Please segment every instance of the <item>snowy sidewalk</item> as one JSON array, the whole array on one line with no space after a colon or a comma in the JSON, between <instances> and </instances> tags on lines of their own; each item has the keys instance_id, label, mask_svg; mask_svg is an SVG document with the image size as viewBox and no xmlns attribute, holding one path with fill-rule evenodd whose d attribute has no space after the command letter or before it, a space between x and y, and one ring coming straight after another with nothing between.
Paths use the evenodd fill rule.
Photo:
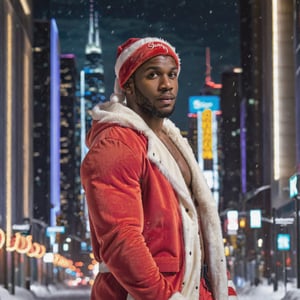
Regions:
<instances>
[{"instance_id":1,"label":"snowy sidewalk","mask_svg":"<svg viewBox=\"0 0 300 300\"><path fill-rule=\"evenodd\" d=\"M0 300L32 300L36 299L33 293L23 288L16 286L15 289L15 295L11 295L6 289L1 286L0 287Z\"/></svg>"},{"instance_id":2,"label":"snowy sidewalk","mask_svg":"<svg viewBox=\"0 0 300 300\"><path fill-rule=\"evenodd\" d=\"M291 283L287 284L286 291L283 283L281 282L278 283L278 291L274 292L273 285L268 285L265 280L262 284L255 286L246 285L243 289L239 290L238 295L239 300L260 300L264 299L271 300L300 300L300 289L295 289L295 284ZM35 295L46 298L56 294L62 296L61 298L63 299L63 294L71 291L61 286L49 285L48 287L36 285L31 285L31 292L23 288L16 286L15 291L15 295L9 294L7 290L0 286L0 300L36 300ZM83 292L82 296L87 296L88 292L87 290L85 291L77 291L77 293Z\"/></svg>"},{"instance_id":3,"label":"snowy sidewalk","mask_svg":"<svg viewBox=\"0 0 300 300\"><path fill-rule=\"evenodd\" d=\"M7 290L0 286L0 300L36 300L38 297L43 298L48 298L50 299L54 297L63 299L67 296L74 294L74 290L63 285L49 285L48 287L39 285L32 284L30 291L24 288L16 286L15 289L15 294L11 295ZM76 292L76 297L73 299L85 299L89 298L90 289L76 289L75 294Z\"/></svg>"},{"instance_id":4,"label":"snowy sidewalk","mask_svg":"<svg viewBox=\"0 0 300 300\"><path fill-rule=\"evenodd\" d=\"M273 285L274 284L268 285L266 280L261 284L254 286L247 285L238 292L239 300L260 300L264 299L271 300L300 300L300 290L295 288L295 283L288 283L285 289L283 282L278 282L278 290L274 292Z\"/></svg>"}]
</instances>

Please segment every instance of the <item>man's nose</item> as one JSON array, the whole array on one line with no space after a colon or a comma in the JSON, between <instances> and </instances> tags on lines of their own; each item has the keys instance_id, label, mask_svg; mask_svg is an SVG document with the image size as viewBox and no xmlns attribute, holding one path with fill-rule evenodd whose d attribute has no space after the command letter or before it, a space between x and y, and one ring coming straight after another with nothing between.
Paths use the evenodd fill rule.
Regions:
<instances>
[{"instance_id":1,"label":"man's nose","mask_svg":"<svg viewBox=\"0 0 300 300\"><path fill-rule=\"evenodd\" d=\"M160 84L160 88L169 90L173 88L172 83L168 75L164 75L161 77Z\"/></svg>"}]
</instances>

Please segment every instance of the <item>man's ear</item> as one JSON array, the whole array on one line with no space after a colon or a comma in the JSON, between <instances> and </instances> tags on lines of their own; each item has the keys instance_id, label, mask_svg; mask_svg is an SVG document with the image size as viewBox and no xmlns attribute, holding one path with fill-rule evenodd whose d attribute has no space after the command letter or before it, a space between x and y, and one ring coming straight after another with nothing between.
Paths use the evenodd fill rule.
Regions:
<instances>
[{"instance_id":1,"label":"man's ear","mask_svg":"<svg viewBox=\"0 0 300 300\"><path fill-rule=\"evenodd\" d=\"M133 94L134 90L134 82L132 77L130 77L126 83L125 83L123 88L124 88L125 95L129 95Z\"/></svg>"}]
</instances>

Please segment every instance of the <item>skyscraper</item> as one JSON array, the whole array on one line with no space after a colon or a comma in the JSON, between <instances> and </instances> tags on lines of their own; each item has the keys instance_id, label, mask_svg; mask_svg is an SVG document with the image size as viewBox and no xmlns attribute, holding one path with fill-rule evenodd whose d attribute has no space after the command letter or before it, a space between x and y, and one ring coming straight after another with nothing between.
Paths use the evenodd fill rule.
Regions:
<instances>
[{"instance_id":1,"label":"skyscraper","mask_svg":"<svg viewBox=\"0 0 300 300\"><path fill-rule=\"evenodd\" d=\"M32 8L31 1L17 1L5 0L0 2L0 120L0 203L0 229L2 233L0 255L0 284L7 288L12 292L15 284L15 271L12 261L19 258L15 252L5 251L13 238L13 224L23 224L24 218L32 219L32 161L31 157L32 149L32 80L33 76L32 65ZM26 257L19 260L18 268L19 274L24 271L27 261ZM24 275L20 280L21 285L25 284ZM6 245L4 243L6 237Z\"/></svg>"},{"instance_id":2,"label":"skyscraper","mask_svg":"<svg viewBox=\"0 0 300 300\"><path fill-rule=\"evenodd\" d=\"M295 3L296 7L295 8L295 48L296 48L295 52L296 54L295 61L296 69L295 67L296 82L295 86L296 88L295 92L296 100L296 113L297 117L296 124L296 128L300 128L300 75L300 1L298 0ZM296 141L297 149L297 171L300 172L300 133L298 129L296 132L297 143Z\"/></svg>"},{"instance_id":3,"label":"skyscraper","mask_svg":"<svg viewBox=\"0 0 300 300\"><path fill-rule=\"evenodd\" d=\"M241 178L241 171L240 124L240 115L241 111L240 109L242 97L241 90L241 73L230 70L222 73L221 108L222 114L220 127L221 129L221 138L220 157L221 165L220 169L221 173L221 210L230 209L236 209L240 208Z\"/></svg>"},{"instance_id":4,"label":"skyscraper","mask_svg":"<svg viewBox=\"0 0 300 300\"><path fill-rule=\"evenodd\" d=\"M277 216L291 216L294 212L294 204L290 201L288 193L288 184L289 178L295 171L297 166L296 159L296 142L295 85L294 42L293 38L295 21L294 16L296 0L269 0L263 1L255 0L253 1L240 1L241 49L243 102L245 111L243 119L245 134L245 163L242 165L247 167L242 170L242 201L247 211L251 209L260 209L264 218L269 218L273 215L271 208L277 211ZM267 222L262 222L262 228L256 232L249 230L246 248L248 259L256 259L258 238L262 240L265 254L262 258L264 262L266 275L269 276L271 270L270 261L272 244L275 245L273 230L277 231L278 227ZM273 257L274 267L277 258Z\"/></svg>"},{"instance_id":5,"label":"skyscraper","mask_svg":"<svg viewBox=\"0 0 300 300\"><path fill-rule=\"evenodd\" d=\"M89 30L88 35L88 41L85 50L85 64L80 73L80 130L81 160L84 158L88 150L85 144L86 135L91 125L91 120L90 112L93 107L100 102L106 101L105 96L104 75L104 71L102 55L102 49L100 37L98 13L95 9L93 0L90 0ZM87 208L85 204L85 198L83 190L81 188L81 196L85 219L88 220L88 214ZM89 228L88 221L85 228Z\"/></svg>"},{"instance_id":6,"label":"skyscraper","mask_svg":"<svg viewBox=\"0 0 300 300\"><path fill-rule=\"evenodd\" d=\"M34 75L34 116L33 120L34 124L33 150L34 178L34 205L33 214L35 219L41 220L52 226L56 224L56 217L60 209L60 94L59 83L60 79L59 66L59 50L58 31L55 20L53 19L49 21L34 21L34 42L33 53Z\"/></svg>"},{"instance_id":7,"label":"skyscraper","mask_svg":"<svg viewBox=\"0 0 300 300\"><path fill-rule=\"evenodd\" d=\"M79 175L79 166L77 162L78 158L76 155L78 152L79 144L77 147L76 130L76 106L78 105L76 95L77 71L76 60L74 54L62 54L60 57L60 76L61 80L60 87L60 114L61 118L60 123L61 125L60 130L61 134L60 141L60 158L61 170L60 174L61 198L61 207L60 205L61 218L69 233L80 236L80 231L83 226L80 226L80 207L81 205L79 196L80 194L80 184L77 179Z\"/></svg>"},{"instance_id":8,"label":"skyscraper","mask_svg":"<svg viewBox=\"0 0 300 300\"><path fill-rule=\"evenodd\" d=\"M60 133L60 161L61 165L60 180L61 193L59 218L57 224L65 227L65 235L61 235L62 249L63 254L69 256L75 260L79 259L81 242L84 238L85 230L85 217L83 213L84 207L80 193L80 139L78 135L78 114L77 116L79 102L76 93L78 75L77 70L76 59L73 54L62 54L60 57L60 77L61 81L60 86L60 114L61 118L60 122L61 126ZM68 238L69 242L64 242Z\"/></svg>"}]
</instances>

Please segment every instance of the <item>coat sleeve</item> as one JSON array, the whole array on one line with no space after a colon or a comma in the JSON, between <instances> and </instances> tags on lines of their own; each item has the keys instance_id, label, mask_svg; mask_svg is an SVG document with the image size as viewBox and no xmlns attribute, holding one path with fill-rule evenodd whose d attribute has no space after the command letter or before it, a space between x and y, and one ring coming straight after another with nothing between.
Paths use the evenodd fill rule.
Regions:
<instances>
[{"instance_id":1,"label":"coat sleeve","mask_svg":"<svg viewBox=\"0 0 300 300\"><path fill-rule=\"evenodd\" d=\"M171 296L176 292L160 272L146 244L142 234L143 228L143 207L141 195L140 182L143 170L143 158L141 152L133 151L131 147L122 141L113 139L103 139L94 145L88 153L81 166L81 176L87 199L91 228L93 232L93 247L95 252L95 256L104 261L110 271L119 282L135 300L157 299L157 300L178 299Z\"/></svg>"}]
</instances>

